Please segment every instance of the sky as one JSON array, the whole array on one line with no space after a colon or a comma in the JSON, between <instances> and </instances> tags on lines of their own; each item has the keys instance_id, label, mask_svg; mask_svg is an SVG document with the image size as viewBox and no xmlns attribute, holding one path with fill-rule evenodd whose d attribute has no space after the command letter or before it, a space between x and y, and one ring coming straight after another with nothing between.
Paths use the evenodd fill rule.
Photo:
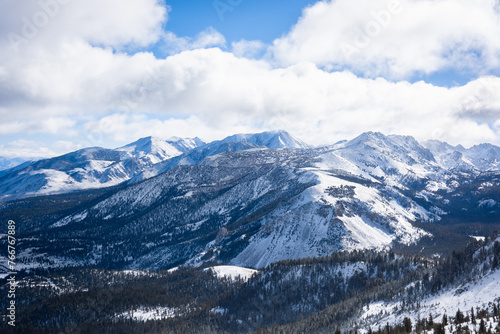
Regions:
<instances>
[{"instance_id":1,"label":"sky","mask_svg":"<svg viewBox=\"0 0 500 334\"><path fill-rule=\"evenodd\" d=\"M413 136L420 141L432 139L470 146L485 142L500 144L500 0L337 0L333 1L273 0L0 0L0 156L29 158L55 156L89 146L119 147L143 137L198 137L211 141L236 133L252 133L280 129L286 130L312 145L331 144L343 139L351 139L366 131Z\"/></svg>"}]
</instances>

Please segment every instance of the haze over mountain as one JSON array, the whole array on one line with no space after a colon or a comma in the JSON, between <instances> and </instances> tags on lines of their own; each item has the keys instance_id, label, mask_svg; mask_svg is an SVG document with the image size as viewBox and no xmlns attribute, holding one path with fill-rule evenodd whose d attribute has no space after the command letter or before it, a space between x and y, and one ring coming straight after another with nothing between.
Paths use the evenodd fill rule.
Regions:
<instances>
[{"instance_id":1,"label":"haze over mountain","mask_svg":"<svg viewBox=\"0 0 500 334\"><path fill-rule=\"evenodd\" d=\"M27 160L20 158L12 158L0 157L0 171L12 168L17 166L21 164Z\"/></svg>"}]
</instances>

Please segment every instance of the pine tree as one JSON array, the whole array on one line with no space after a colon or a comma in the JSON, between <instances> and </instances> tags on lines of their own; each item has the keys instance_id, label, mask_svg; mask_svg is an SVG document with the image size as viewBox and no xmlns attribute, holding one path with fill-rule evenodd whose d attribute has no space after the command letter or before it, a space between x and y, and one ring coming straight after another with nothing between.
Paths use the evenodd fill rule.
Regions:
<instances>
[{"instance_id":1,"label":"pine tree","mask_svg":"<svg viewBox=\"0 0 500 334\"><path fill-rule=\"evenodd\" d=\"M472 306L471 311L471 323L475 325L476 325L476 319L474 313L474 309Z\"/></svg>"},{"instance_id":2,"label":"pine tree","mask_svg":"<svg viewBox=\"0 0 500 334\"><path fill-rule=\"evenodd\" d=\"M431 313L429 316L428 323L427 321L428 328L429 330L433 328L434 324L433 318Z\"/></svg>"},{"instance_id":3,"label":"pine tree","mask_svg":"<svg viewBox=\"0 0 500 334\"><path fill-rule=\"evenodd\" d=\"M455 317L455 324L460 324L464 322L464 316L462 312L461 312L459 308L458 310Z\"/></svg>"},{"instance_id":4,"label":"pine tree","mask_svg":"<svg viewBox=\"0 0 500 334\"><path fill-rule=\"evenodd\" d=\"M448 319L446 313L443 315L442 321L442 325L444 326L447 326L448 324Z\"/></svg>"},{"instance_id":5,"label":"pine tree","mask_svg":"<svg viewBox=\"0 0 500 334\"><path fill-rule=\"evenodd\" d=\"M405 329L405 330L407 333L411 333L412 329L412 323L410 318L405 317L403 321L403 325Z\"/></svg>"},{"instance_id":6,"label":"pine tree","mask_svg":"<svg viewBox=\"0 0 500 334\"><path fill-rule=\"evenodd\" d=\"M486 332L486 328L485 324L484 319L481 319L479 331L479 333L483 333L485 334Z\"/></svg>"}]
</instances>

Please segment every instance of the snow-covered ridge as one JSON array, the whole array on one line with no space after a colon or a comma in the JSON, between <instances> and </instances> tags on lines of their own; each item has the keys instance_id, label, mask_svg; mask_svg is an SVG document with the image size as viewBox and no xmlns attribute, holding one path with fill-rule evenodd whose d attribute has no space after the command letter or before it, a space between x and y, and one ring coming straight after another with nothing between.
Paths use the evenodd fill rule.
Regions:
<instances>
[{"instance_id":1,"label":"snow-covered ridge","mask_svg":"<svg viewBox=\"0 0 500 334\"><path fill-rule=\"evenodd\" d=\"M197 138L188 139L175 137L166 140L154 137L146 137L114 150L101 148L87 148L58 157L25 164L0 172L0 200L6 200L41 195L62 193L85 189L90 189L114 186L124 182L133 183L153 177L179 165L194 165L208 157L227 152L254 149L305 149L311 147L304 142L283 130L252 134L237 134L208 144ZM437 141L429 141L419 144L414 138L407 136L386 136L380 133L368 132L350 141L343 141L324 149L333 149L338 159L345 159L338 168L344 168L351 173L357 172L377 178L396 173L412 178L423 178L435 173L442 173L453 170L478 174L482 171L500 171L500 148L490 144L482 144L466 149L461 146L453 146Z\"/></svg>"},{"instance_id":2,"label":"snow-covered ridge","mask_svg":"<svg viewBox=\"0 0 500 334\"><path fill-rule=\"evenodd\" d=\"M100 188L114 186L127 181L131 183L150 178L178 165L195 164L207 157L230 151L237 151L255 148L304 148L309 146L285 131L272 131L256 134L243 134L231 136L224 139L207 144L199 138L186 138L172 137L166 140L155 137L146 137L114 150L101 148L87 148L58 157L39 161L21 169L14 168L0 173L0 200L7 200L33 196L63 193L79 190Z\"/></svg>"},{"instance_id":3,"label":"snow-covered ridge","mask_svg":"<svg viewBox=\"0 0 500 334\"><path fill-rule=\"evenodd\" d=\"M63 193L86 189L94 189L114 186L129 180L146 169L158 163L182 154L206 143L198 138L190 139L175 138L168 140L152 137L147 137L115 150L95 147L83 149L58 157L36 161L30 164L26 164L0 172L0 198L6 200L33 196Z\"/></svg>"},{"instance_id":4,"label":"snow-covered ridge","mask_svg":"<svg viewBox=\"0 0 500 334\"><path fill-rule=\"evenodd\" d=\"M119 269L148 269L169 268L184 264L220 263L253 268L262 268L276 261L321 256L344 250L367 249L387 249L395 244L412 245L430 234L417 225L439 221L452 212L464 215L467 210L494 217L498 213L500 174L444 168L433 153L411 137L366 133L353 140L322 148L269 148L259 144L274 145L275 140L286 139L282 132L257 135L242 135L203 145L144 169L153 172L142 182L125 184L84 207L78 207L59 216L42 226L55 236L59 233L66 239L73 234L79 238L85 235L96 244L113 243L112 252L116 252L121 260ZM61 182L71 187L70 176L89 183L87 170L76 163L92 166L93 178L118 176L109 172L118 166L123 166L122 156L154 147L159 148L154 152L163 154L169 146L151 138L130 144L125 150L88 149L72 154L73 160L57 159L40 163L23 172L16 171L15 177L41 176L35 166L58 173ZM141 256L131 252L126 241L141 239ZM85 264L94 250L88 249L89 255L78 260ZM467 183L473 181L482 186L470 188ZM93 231L107 231L98 235ZM108 255L111 263L115 257ZM132 162L142 158L133 157Z\"/></svg>"},{"instance_id":5,"label":"snow-covered ridge","mask_svg":"<svg viewBox=\"0 0 500 334\"><path fill-rule=\"evenodd\" d=\"M285 131L281 130L252 134L237 134L226 138L219 142L224 143L246 142L254 144L257 146L265 147L274 149L279 148L308 148L309 145L292 135Z\"/></svg>"},{"instance_id":6,"label":"snow-covered ridge","mask_svg":"<svg viewBox=\"0 0 500 334\"><path fill-rule=\"evenodd\" d=\"M20 165L25 162L26 162L26 159L20 158L14 158L0 157L0 171L10 169Z\"/></svg>"}]
</instances>

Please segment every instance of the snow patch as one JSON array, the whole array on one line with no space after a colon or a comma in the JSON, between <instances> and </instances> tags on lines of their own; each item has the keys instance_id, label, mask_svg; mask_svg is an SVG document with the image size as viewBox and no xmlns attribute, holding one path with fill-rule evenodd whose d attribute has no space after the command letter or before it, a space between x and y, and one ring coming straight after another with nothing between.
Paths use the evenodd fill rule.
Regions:
<instances>
[{"instance_id":1,"label":"snow patch","mask_svg":"<svg viewBox=\"0 0 500 334\"><path fill-rule=\"evenodd\" d=\"M243 280L247 281L254 275L258 273L258 270L251 269L235 266L228 266L224 265L222 266L216 266L205 269L204 271L211 270L215 273L217 277L222 278L226 277L232 279L234 282L238 277Z\"/></svg>"}]
</instances>

